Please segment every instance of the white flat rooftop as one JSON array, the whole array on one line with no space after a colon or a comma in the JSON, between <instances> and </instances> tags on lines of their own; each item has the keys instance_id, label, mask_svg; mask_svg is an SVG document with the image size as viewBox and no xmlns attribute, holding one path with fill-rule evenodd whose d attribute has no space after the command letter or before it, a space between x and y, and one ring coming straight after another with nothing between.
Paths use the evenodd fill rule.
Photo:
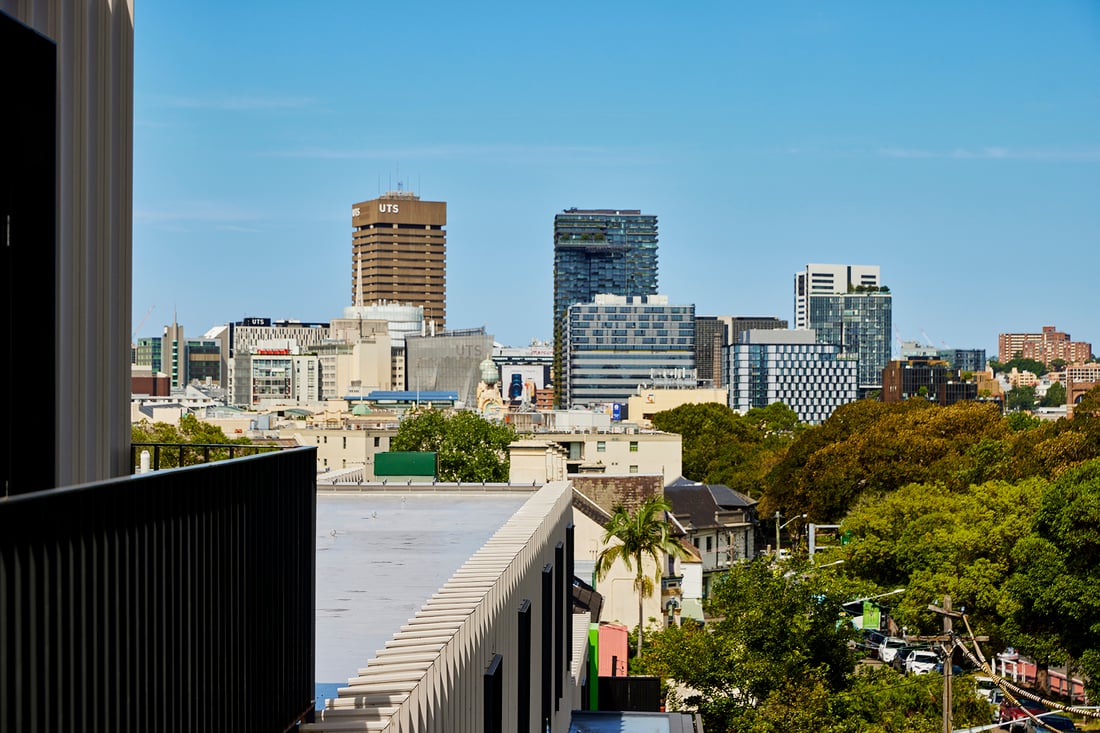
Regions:
<instances>
[{"instance_id":1,"label":"white flat rooftop","mask_svg":"<svg viewBox=\"0 0 1100 733\"><path fill-rule=\"evenodd\" d=\"M326 691L344 686L454 573L532 496L531 491L481 493L460 491L402 494L399 486L391 493L317 493L316 630L316 680L318 684L318 706L323 705L323 698L336 696Z\"/></svg>"}]
</instances>

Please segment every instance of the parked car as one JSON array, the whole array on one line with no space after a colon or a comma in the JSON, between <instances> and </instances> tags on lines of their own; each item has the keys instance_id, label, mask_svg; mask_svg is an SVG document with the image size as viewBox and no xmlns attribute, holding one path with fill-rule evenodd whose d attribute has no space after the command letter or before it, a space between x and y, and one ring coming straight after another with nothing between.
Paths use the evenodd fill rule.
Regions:
<instances>
[{"instance_id":1,"label":"parked car","mask_svg":"<svg viewBox=\"0 0 1100 733\"><path fill-rule=\"evenodd\" d=\"M883 663L890 664L893 660L899 650L907 645L905 639L894 637L886 637L879 646L878 653L879 658Z\"/></svg>"},{"instance_id":2,"label":"parked car","mask_svg":"<svg viewBox=\"0 0 1100 733\"><path fill-rule=\"evenodd\" d=\"M911 653L918 650L923 651L929 650L929 645L922 643L914 644L910 643L898 649L890 663L900 674L907 674L906 662Z\"/></svg>"},{"instance_id":3,"label":"parked car","mask_svg":"<svg viewBox=\"0 0 1100 733\"><path fill-rule=\"evenodd\" d=\"M1028 718L1023 729L1028 733L1052 733L1075 732L1079 730L1072 719L1060 713L1052 713L1050 714L1041 716L1042 724L1038 725Z\"/></svg>"},{"instance_id":4,"label":"parked car","mask_svg":"<svg viewBox=\"0 0 1100 733\"><path fill-rule=\"evenodd\" d=\"M932 672L940 660L937 654L931 650L923 649L915 649L908 654L905 659L905 674L910 675L915 675L926 674Z\"/></svg>"},{"instance_id":5,"label":"parked car","mask_svg":"<svg viewBox=\"0 0 1100 733\"><path fill-rule=\"evenodd\" d=\"M977 695L991 701L993 692L999 689L993 679L984 675L977 675L973 678L975 683ZM942 663L938 666L942 669Z\"/></svg>"},{"instance_id":6,"label":"parked car","mask_svg":"<svg viewBox=\"0 0 1100 733\"><path fill-rule=\"evenodd\" d=\"M998 722L1002 724L1002 728L1006 727L1011 731L1024 731L1026 722L1030 720L1024 710L1025 709L1034 714L1049 712L1049 710L1044 704L1024 698L1019 698L1019 705L1015 705L1007 699L1003 699L1000 705L998 713Z\"/></svg>"},{"instance_id":7,"label":"parked car","mask_svg":"<svg viewBox=\"0 0 1100 733\"><path fill-rule=\"evenodd\" d=\"M864 651L868 658L877 659L879 655L879 647L886 637L883 633L877 630L870 629L866 629L862 631L860 640L856 644L857 649Z\"/></svg>"}]
</instances>

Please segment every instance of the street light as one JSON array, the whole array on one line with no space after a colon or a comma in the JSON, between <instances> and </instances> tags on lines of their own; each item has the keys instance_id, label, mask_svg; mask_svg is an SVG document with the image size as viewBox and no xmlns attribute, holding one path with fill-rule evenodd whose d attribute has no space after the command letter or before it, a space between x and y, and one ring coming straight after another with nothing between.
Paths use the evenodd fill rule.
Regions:
<instances>
[{"instance_id":1,"label":"street light","mask_svg":"<svg viewBox=\"0 0 1100 733\"><path fill-rule=\"evenodd\" d=\"M775 513L776 527L776 558L780 558L780 547L781 543L780 538L780 531L793 522L799 519L803 519L807 518L808 514L804 513L798 516L791 518L787 522L780 524L781 515L778 509Z\"/></svg>"}]
</instances>

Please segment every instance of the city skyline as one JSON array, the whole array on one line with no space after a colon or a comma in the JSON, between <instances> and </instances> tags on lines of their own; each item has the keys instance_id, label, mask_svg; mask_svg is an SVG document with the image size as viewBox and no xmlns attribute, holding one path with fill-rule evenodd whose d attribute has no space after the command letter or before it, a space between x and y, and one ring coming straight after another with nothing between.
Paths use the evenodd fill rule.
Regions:
<instances>
[{"instance_id":1,"label":"city skyline","mask_svg":"<svg viewBox=\"0 0 1100 733\"><path fill-rule=\"evenodd\" d=\"M569 207L641 209L661 220L659 291L705 315L769 315L793 321L789 277L810 261L878 264L894 299L893 347L901 340L995 352L998 332L1035 332L1050 324L1080 340L1100 339L1090 293L1099 249L1100 106L1092 71L1100 65L1100 10L1091 3L892 6L788 3L711 9L705 15L646 12L651 6L516 8L493 17L446 5L371 8L372 26L416 32L371 34L369 44L346 43L348 25L365 16L360 6L336 3L310 15L268 4L223 7L201 2L184 8L150 5L137 9L135 37L134 253L132 322L139 336L157 336L176 312L188 335L249 316L322 322L339 316L348 304L348 207L403 185L424 199L447 201L447 321L452 328L483 327L505 345L552 339L553 216Z\"/></svg>"}]
</instances>

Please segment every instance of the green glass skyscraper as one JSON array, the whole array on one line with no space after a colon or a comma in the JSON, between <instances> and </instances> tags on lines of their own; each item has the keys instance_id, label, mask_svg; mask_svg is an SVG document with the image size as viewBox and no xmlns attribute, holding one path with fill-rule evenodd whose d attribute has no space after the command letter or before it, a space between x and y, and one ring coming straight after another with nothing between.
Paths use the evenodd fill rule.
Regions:
<instances>
[{"instance_id":1,"label":"green glass skyscraper","mask_svg":"<svg viewBox=\"0 0 1100 733\"><path fill-rule=\"evenodd\" d=\"M570 208L556 215L554 223L554 308L553 312L555 401L560 406L564 321L570 306L579 303L592 303L598 294L629 296L657 295L657 215L642 214L640 210L584 209Z\"/></svg>"}]
</instances>

